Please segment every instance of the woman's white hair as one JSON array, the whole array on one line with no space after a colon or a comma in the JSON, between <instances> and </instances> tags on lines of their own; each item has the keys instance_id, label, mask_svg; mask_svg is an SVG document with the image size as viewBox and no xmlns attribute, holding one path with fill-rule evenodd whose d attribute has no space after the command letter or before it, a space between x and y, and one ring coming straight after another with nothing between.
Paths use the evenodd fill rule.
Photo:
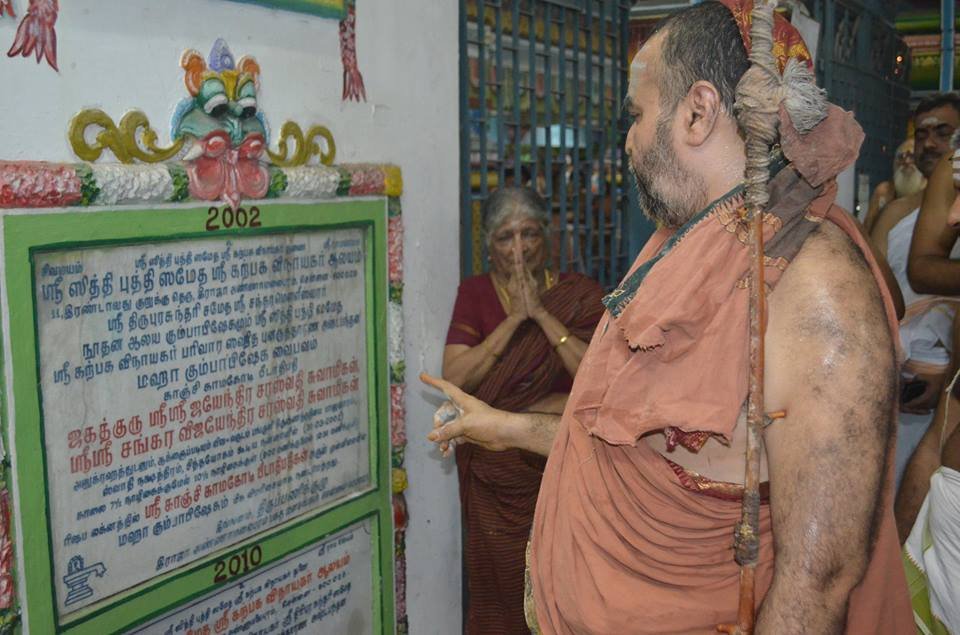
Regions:
<instances>
[{"instance_id":1,"label":"woman's white hair","mask_svg":"<svg viewBox=\"0 0 960 635\"><path fill-rule=\"evenodd\" d=\"M484 240L489 248L494 233L504 221L511 217L518 216L534 220L541 226L545 237L549 235L549 209L545 200L533 189L526 187L509 186L501 188L493 192L485 201L482 208Z\"/></svg>"}]
</instances>

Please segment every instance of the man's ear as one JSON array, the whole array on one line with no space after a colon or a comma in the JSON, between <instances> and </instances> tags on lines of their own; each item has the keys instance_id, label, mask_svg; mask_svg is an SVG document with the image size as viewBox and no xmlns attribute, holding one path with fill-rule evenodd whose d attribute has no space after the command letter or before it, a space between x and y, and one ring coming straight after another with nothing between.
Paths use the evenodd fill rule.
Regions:
<instances>
[{"instance_id":1,"label":"man's ear","mask_svg":"<svg viewBox=\"0 0 960 635\"><path fill-rule=\"evenodd\" d=\"M705 81L696 81L689 90L682 102L683 127L681 132L683 141L692 146L699 146L706 142L714 130L722 111L722 104L719 93L714 85Z\"/></svg>"}]
</instances>

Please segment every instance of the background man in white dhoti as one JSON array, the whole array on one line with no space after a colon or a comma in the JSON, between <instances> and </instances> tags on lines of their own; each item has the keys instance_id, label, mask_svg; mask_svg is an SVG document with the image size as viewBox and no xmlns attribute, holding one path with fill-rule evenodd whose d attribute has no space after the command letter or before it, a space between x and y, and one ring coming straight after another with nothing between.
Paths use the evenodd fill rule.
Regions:
<instances>
[{"instance_id":1,"label":"background man in white dhoti","mask_svg":"<svg viewBox=\"0 0 960 635\"><path fill-rule=\"evenodd\" d=\"M895 462L895 481L898 487L908 460L931 422L932 414L946 381L952 343L951 326L958 298L945 297L960 294L937 291L923 284L919 286L908 279L908 263L911 244L920 215L928 219L925 227L933 227L930 221L931 212L920 212L926 188L922 188L914 194L895 200L884 208L869 234L878 251L885 256L900 288L906 307L906 313L901 321L900 336L905 359L902 370L904 387L901 403L902 414L898 426L898 441ZM960 125L960 95L952 92L930 96L921 102L915 110L915 149L916 165L923 177L929 179L940 161L952 152L951 137ZM960 248L953 236L943 253L944 258L960 257ZM940 224L939 229L946 227L945 216L938 216Z\"/></svg>"},{"instance_id":2,"label":"background man in white dhoti","mask_svg":"<svg viewBox=\"0 0 960 635\"><path fill-rule=\"evenodd\" d=\"M896 503L895 511L901 540L905 538L904 559L917 627L924 633L960 633L960 491L960 378L960 355L955 348L952 363L953 381L941 397L934 420L910 461ZM955 293L960 290L960 263L929 253L931 234L941 239L938 244L939 252L951 248L957 236L960 218L954 218L949 209L955 205L960 187L960 149L939 163L930 180L922 211L919 225L911 256L911 274L914 267L914 259L919 255L920 272L933 293ZM953 339L960 342L960 316L953 323Z\"/></svg>"}]
</instances>

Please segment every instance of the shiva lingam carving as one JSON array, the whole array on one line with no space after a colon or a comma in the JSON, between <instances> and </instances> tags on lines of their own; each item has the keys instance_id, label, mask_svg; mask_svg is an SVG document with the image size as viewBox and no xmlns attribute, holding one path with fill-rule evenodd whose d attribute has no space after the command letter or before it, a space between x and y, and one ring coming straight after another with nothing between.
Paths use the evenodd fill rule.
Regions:
<instances>
[{"instance_id":1,"label":"shiva lingam carving","mask_svg":"<svg viewBox=\"0 0 960 635\"><path fill-rule=\"evenodd\" d=\"M280 167L304 166L316 156L322 165L332 165L336 150L332 134L324 126L311 126L305 135L298 124L289 120L281 127L277 153L268 148L268 124L258 105L260 67L252 56L244 56L236 61L222 38L214 43L208 62L195 50L185 50L180 61L189 95L176 107L171 124L171 145L159 148L157 136L144 113L136 110L125 113L118 125L101 109L82 110L70 121L69 138L74 151L83 160L95 162L105 149L110 149L121 163L156 163L179 156L185 165L191 197L204 200L222 200L236 209L242 198L262 198L267 194L270 177L263 155L267 155L271 164ZM100 128L93 142L87 142L87 130L90 126Z\"/></svg>"}]
</instances>

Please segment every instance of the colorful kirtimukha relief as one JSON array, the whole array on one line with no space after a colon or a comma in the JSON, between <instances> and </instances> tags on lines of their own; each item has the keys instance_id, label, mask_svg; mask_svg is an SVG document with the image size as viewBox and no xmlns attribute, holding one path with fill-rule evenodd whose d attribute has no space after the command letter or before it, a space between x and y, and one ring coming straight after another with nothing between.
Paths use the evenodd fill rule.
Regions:
<instances>
[{"instance_id":1,"label":"colorful kirtimukha relief","mask_svg":"<svg viewBox=\"0 0 960 635\"><path fill-rule=\"evenodd\" d=\"M312 126L304 133L298 124L289 120L280 127L277 152L268 148L268 123L258 106L260 67L253 57L245 56L236 61L224 40L217 39L207 61L195 49L184 52L180 60L188 95L176 108L171 122L171 143L165 147L158 146L157 135L142 112L130 111L122 117L118 126L104 111L96 109L82 111L71 120L69 137L74 150L81 159L95 162L107 148L124 164L162 162L179 155L181 161L171 170L170 179L175 180L178 171L185 175L188 198L211 201L222 201L235 208L245 199L298 195L323 197L335 195L342 179L338 168L323 168L333 163L336 150L333 136L325 126ZM181 190L182 183L175 183L171 195L180 200L187 198ZM143 176L143 172L114 175L128 180ZM310 168L286 175L281 171L305 166ZM87 140L91 128L99 129L92 143ZM292 180L297 191L284 192ZM315 157L320 166L307 166Z\"/></svg>"},{"instance_id":2,"label":"colorful kirtimukha relief","mask_svg":"<svg viewBox=\"0 0 960 635\"><path fill-rule=\"evenodd\" d=\"M388 349L390 376L390 414L397 634L407 633L405 594L406 471L404 467L405 429L402 297L403 285L402 255L403 233L400 200L403 184L399 167L392 165L360 164L333 165L336 149L332 133L321 125L310 126L305 134L300 126L290 120L281 126L276 150L270 150L270 127L257 102L261 69L254 58L247 56L235 60L225 42L218 39L206 61L196 50L185 51L180 61L188 94L174 112L169 143L163 144L143 113L135 110L125 114L118 123L100 109L83 110L71 120L68 135L75 154L85 162L69 164L0 161L0 208L34 208L144 204L218 200L236 209L245 201L276 198L311 199L364 196L386 196L388 203ZM0 489L0 635L4 635L17 619L6 491ZM106 149L113 153L120 163L96 163Z\"/></svg>"}]
</instances>

